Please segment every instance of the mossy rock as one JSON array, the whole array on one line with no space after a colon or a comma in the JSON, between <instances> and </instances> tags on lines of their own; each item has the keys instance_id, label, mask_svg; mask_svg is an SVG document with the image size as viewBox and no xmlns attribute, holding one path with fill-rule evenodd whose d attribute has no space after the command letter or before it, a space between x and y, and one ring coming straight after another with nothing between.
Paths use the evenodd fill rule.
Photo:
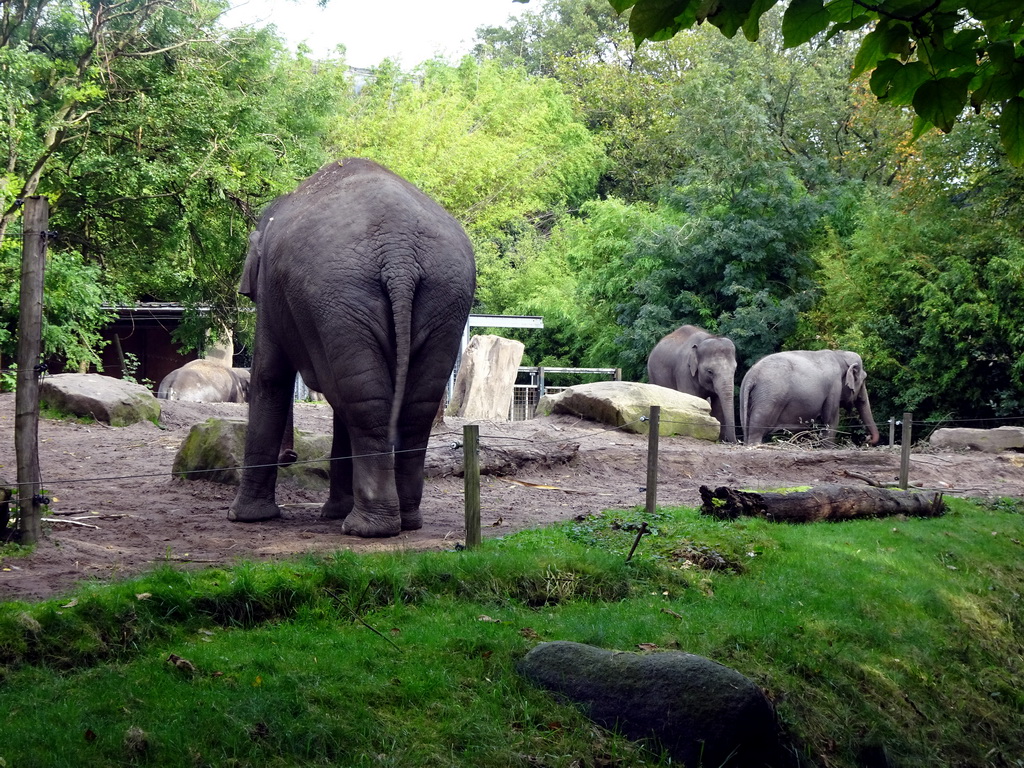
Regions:
<instances>
[{"instance_id":1,"label":"mossy rock","mask_svg":"<svg viewBox=\"0 0 1024 768\"><path fill-rule=\"evenodd\" d=\"M240 482L248 423L246 419L230 419L212 418L200 424L194 425L175 456L172 471L175 475L191 480L200 479L236 485ZM278 481L290 481L302 487L318 490L329 488L329 461L332 439L330 435L314 434L296 430L294 447L298 457L297 463L278 469Z\"/></svg>"},{"instance_id":2,"label":"mossy rock","mask_svg":"<svg viewBox=\"0 0 1024 768\"><path fill-rule=\"evenodd\" d=\"M161 414L160 403L147 388L136 383L98 374L59 374L44 378L40 383L39 396L41 406L82 418L91 418L114 427L122 427L143 421L158 422Z\"/></svg>"}]
</instances>

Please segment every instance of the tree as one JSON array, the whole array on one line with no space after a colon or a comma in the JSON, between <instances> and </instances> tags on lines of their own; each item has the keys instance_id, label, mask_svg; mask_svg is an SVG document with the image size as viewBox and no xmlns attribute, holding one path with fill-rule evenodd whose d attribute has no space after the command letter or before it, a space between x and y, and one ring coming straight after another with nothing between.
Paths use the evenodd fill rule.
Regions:
<instances>
[{"instance_id":1,"label":"tree","mask_svg":"<svg viewBox=\"0 0 1024 768\"><path fill-rule=\"evenodd\" d=\"M763 355L777 351L795 331L800 312L810 307L814 296L811 277L815 268L810 249L829 209L828 201L811 196L783 164L757 161L727 177L712 179L703 174L695 174L661 203L673 220L636 239L626 259L642 259L650 265L645 276L635 284L631 295L620 307L622 366L633 377L643 374L647 355L660 337L682 324L691 323L728 336L735 341L740 362L749 365Z\"/></svg>"},{"instance_id":2,"label":"tree","mask_svg":"<svg viewBox=\"0 0 1024 768\"><path fill-rule=\"evenodd\" d=\"M465 225L479 246L484 238L502 238L502 231L518 226L524 218L550 222L552 213L578 205L593 194L602 159L601 146L578 119L560 84L553 79L530 77L519 67L503 67L496 62L479 63L467 56L456 68L439 61L428 62L412 76L401 73L390 61L376 71L333 132L333 144L338 155L358 155L373 158L424 189Z\"/></svg>"},{"instance_id":3,"label":"tree","mask_svg":"<svg viewBox=\"0 0 1024 768\"><path fill-rule=\"evenodd\" d=\"M222 29L216 21L228 4L222 0L92 0L33 0L4 4L0 27L0 100L6 117L0 129L4 166L0 182L0 235L18 215L17 199L35 193L47 194L52 204L51 225L60 235L50 248L58 271L90 306L47 316L58 325L47 338L48 350L79 362L97 362L96 348L74 340L93 339L103 319L100 303L148 298L215 307L215 313L193 313L185 345L201 347L210 328L230 327L235 321L236 289L248 230L263 203L289 189L325 161L327 124L351 89L343 61L312 62L301 53L291 58L271 31ZM0 272L14 269L14 239L0 239ZM48 308L61 302L57 294L48 297Z\"/></svg>"},{"instance_id":4,"label":"tree","mask_svg":"<svg viewBox=\"0 0 1024 768\"><path fill-rule=\"evenodd\" d=\"M872 400L878 412L913 410L916 417L940 420L946 418L991 419L1019 414L1024 404L1024 322L1019 296L1024 295L1023 171L1002 164L997 137L986 120L968 118L956 134L941 141L925 138L908 161L900 190L866 189L848 233L831 232L815 250L819 299L801 318L801 328L791 342L800 346L824 344L860 352L871 375Z\"/></svg>"},{"instance_id":5,"label":"tree","mask_svg":"<svg viewBox=\"0 0 1024 768\"><path fill-rule=\"evenodd\" d=\"M618 317L621 303L627 301L634 284L647 274L648 264L641 259L625 259L638 235L666 223L645 204L630 204L614 199L588 201L577 214L562 216L548 234L532 230L518 237L503 258L481 257L478 299L488 312L544 316L544 331L527 331L516 336L528 344L527 353L535 364L593 367L618 367L620 358Z\"/></svg>"},{"instance_id":6,"label":"tree","mask_svg":"<svg viewBox=\"0 0 1024 768\"><path fill-rule=\"evenodd\" d=\"M798 46L825 34L826 39L845 32L871 30L862 36L851 77L871 71L870 89L880 99L895 105L911 105L916 114L915 137L935 126L948 134L969 106L977 112L985 110L999 123L1002 146L1014 164L1024 164L1024 18L1019 0L791 0L785 11L782 28L786 47ZM762 18L779 0L743 0L736 2L697 0L608 0L618 13L630 10L629 27L637 43L664 40L706 21L731 38L741 29L748 40L758 40Z\"/></svg>"}]
</instances>

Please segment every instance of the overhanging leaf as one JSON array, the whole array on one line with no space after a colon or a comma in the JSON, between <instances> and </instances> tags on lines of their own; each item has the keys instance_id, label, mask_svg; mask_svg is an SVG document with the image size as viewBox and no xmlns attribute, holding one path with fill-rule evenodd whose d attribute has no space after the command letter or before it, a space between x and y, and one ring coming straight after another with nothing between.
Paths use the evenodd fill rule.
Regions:
<instances>
[{"instance_id":1,"label":"overhanging leaf","mask_svg":"<svg viewBox=\"0 0 1024 768\"><path fill-rule=\"evenodd\" d=\"M930 130L935 127L932 123L922 118L919 115L914 118L911 137L911 142L914 142Z\"/></svg>"},{"instance_id":2,"label":"overhanging leaf","mask_svg":"<svg viewBox=\"0 0 1024 768\"><path fill-rule=\"evenodd\" d=\"M864 72L875 67L879 61L886 57L882 49L884 38L882 30L876 29L866 35L859 48L856 55L853 69L851 73L851 79L855 79Z\"/></svg>"},{"instance_id":3,"label":"overhanging leaf","mask_svg":"<svg viewBox=\"0 0 1024 768\"><path fill-rule=\"evenodd\" d=\"M738 30L744 27L759 4L756 0L723 0L717 4L717 9L712 13L708 13L707 20L716 27L728 38L733 38Z\"/></svg>"},{"instance_id":4,"label":"overhanging leaf","mask_svg":"<svg viewBox=\"0 0 1024 768\"><path fill-rule=\"evenodd\" d=\"M831 20L829 12L824 6L823 0L794 0L785 11L782 24L784 43L785 47L793 47L807 42L827 28Z\"/></svg>"},{"instance_id":5,"label":"overhanging leaf","mask_svg":"<svg viewBox=\"0 0 1024 768\"><path fill-rule=\"evenodd\" d=\"M974 18L983 21L1013 14L1019 12L1021 8L1020 4L1020 0L967 0L964 4L967 9Z\"/></svg>"},{"instance_id":6,"label":"overhanging leaf","mask_svg":"<svg viewBox=\"0 0 1024 768\"><path fill-rule=\"evenodd\" d=\"M778 0L757 0L752 8L742 28L745 37L749 42L754 42L760 37L760 18L769 10L777 4Z\"/></svg>"},{"instance_id":7,"label":"overhanging leaf","mask_svg":"<svg viewBox=\"0 0 1024 768\"><path fill-rule=\"evenodd\" d=\"M893 59L889 59L881 61L870 79L870 86L873 93L880 99L895 105L910 105L919 87L928 80L930 76L927 68L923 63L916 61L905 64Z\"/></svg>"},{"instance_id":8,"label":"overhanging leaf","mask_svg":"<svg viewBox=\"0 0 1024 768\"><path fill-rule=\"evenodd\" d=\"M913 107L918 116L928 121L947 134L952 129L967 103L967 86L971 76L941 78L928 81L917 88L912 101Z\"/></svg>"},{"instance_id":9,"label":"overhanging leaf","mask_svg":"<svg viewBox=\"0 0 1024 768\"><path fill-rule=\"evenodd\" d=\"M696 19L696 7L700 4L700 0L638 0L633 7L629 19L629 28L638 44L645 39L654 41L670 39L677 31L692 26Z\"/></svg>"},{"instance_id":10,"label":"overhanging leaf","mask_svg":"<svg viewBox=\"0 0 1024 768\"><path fill-rule=\"evenodd\" d=\"M609 0L610 4L617 13L621 14L636 4L637 0Z\"/></svg>"},{"instance_id":11,"label":"overhanging leaf","mask_svg":"<svg viewBox=\"0 0 1024 768\"><path fill-rule=\"evenodd\" d=\"M999 125L1001 143L1006 151L1010 162L1018 166L1024 165L1024 98L1014 97L1004 104L1000 118Z\"/></svg>"}]
</instances>

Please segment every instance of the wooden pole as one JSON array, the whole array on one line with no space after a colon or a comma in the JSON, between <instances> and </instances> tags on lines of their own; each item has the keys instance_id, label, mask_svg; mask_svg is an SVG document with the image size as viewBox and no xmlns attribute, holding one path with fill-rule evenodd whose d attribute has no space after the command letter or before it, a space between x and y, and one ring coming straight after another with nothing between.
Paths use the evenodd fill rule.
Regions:
<instances>
[{"instance_id":1,"label":"wooden pole","mask_svg":"<svg viewBox=\"0 0 1024 768\"><path fill-rule=\"evenodd\" d=\"M40 483L41 479L38 454L39 388L39 365L42 351L42 322L43 290L48 224L48 201L40 195L26 198L23 219L23 252L20 293L16 395L15 443L19 494L19 526L22 544L35 544L41 537Z\"/></svg>"},{"instance_id":2,"label":"wooden pole","mask_svg":"<svg viewBox=\"0 0 1024 768\"><path fill-rule=\"evenodd\" d=\"M465 510L466 547L471 548L479 546L481 542L480 470L479 465L479 425L472 424L463 426Z\"/></svg>"},{"instance_id":3,"label":"wooden pole","mask_svg":"<svg viewBox=\"0 0 1024 768\"><path fill-rule=\"evenodd\" d=\"M648 458L647 469L646 500L645 512L652 515L656 510L658 474L658 462L660 419L660 406L654 405L650 407L649 424Z\"/></svg>"},{"instance_id":4,"label":"wooden pole","mask_svg":"<svg viewBox=\"0 0 1024 768\"><path fill-rule=\"evenodd\" d=\"M896 421L895 417L890 417L889 422L889 451L895 451L895 431Z\"/></svg>"},{"instance_id":5,"label":"wooden pole","mask_svg":"<svg viewBox=\"0 0 1024 768\"><path fill-rule=\"evenodd\" d=\"M898 484L900 488L906 490L909 485L909 469L912 438L912 413L904 411L902 425L902 449Z\"/></svg>"}]
</instances>

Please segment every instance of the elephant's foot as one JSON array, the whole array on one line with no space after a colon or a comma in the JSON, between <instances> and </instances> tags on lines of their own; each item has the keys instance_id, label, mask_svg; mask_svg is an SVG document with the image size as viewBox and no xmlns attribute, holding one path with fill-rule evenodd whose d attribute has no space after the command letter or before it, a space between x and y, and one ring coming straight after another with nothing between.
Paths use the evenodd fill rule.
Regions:
<instances>
[{"instance_id":1,"label":"elephant's foot","mask_svg":"<svg viewBox=\"0 0 1024 768\"><path fill-rule=\"evenodd\" d=\"M399 515L387 516L371 516L361 511L355 510L345 520L342 526L342 533L368 538L397 536L403 529Z\"/></svg>"},{"instance_id":2,"label":"elephant's foot","mask_svg":"<svg viewBox=\"0 0 1024 768\"><path fill-rule=\"evenodd\" d=\"M422 514L418 508L411 511L402 511L401 516L401 530L405 531L412 530L417 530L423 527L423 519Z\"/></svg>"},{"instance_id":3,"label":"elephant's foot","mask_svg":"<svg viewBox=\"0 0 1024 768\"><path fill-rule=\"evenodd\" d=\"M344 501L339 501L329 500L321 507L321 517L328 519L335 519L342 520L348 517L352 510L353 504L352 500Z\"/></svg>"},{"instance_id":4,"label":"elephant's foot","mask_svg":"<svg viewBox=\"0 0 1024 768\"><path fill-rule=\"evenodd\" d=\"M273 500L261 499L242 499L236 497L228 511L228 520L242 522L257 522L281 517L281 509Z\"/></svg>"}]
</instances>

